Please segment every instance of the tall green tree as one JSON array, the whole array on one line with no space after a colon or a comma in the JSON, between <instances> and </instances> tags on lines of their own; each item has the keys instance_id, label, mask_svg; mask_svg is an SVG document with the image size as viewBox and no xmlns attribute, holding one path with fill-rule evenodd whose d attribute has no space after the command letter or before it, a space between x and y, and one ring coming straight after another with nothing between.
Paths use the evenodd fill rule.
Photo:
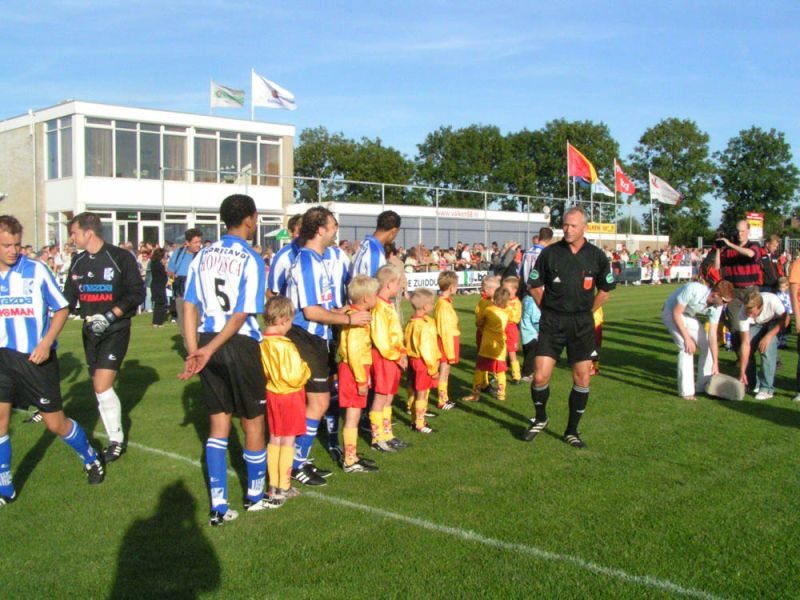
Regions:
<instances>
[{"instance_id":1,"label":"tall green tree","mask_svg":"<svg viewBox=\"0 0 800 600\"><path fill-rule=\"evenodd\" d=\"M648 169L665 180L683 195L679 207L660 204L656 208L660 210L659 228L661 233L669 235L672 242L679 244L694 245L698 236L709 236L709 206L704 196L713 190L714 165L710 158L708 134L700 130L694 120L669 118L661 121L644 132L628 161L626 172L636 180L638 190L646 191L648 183ZM648 193L641 193L642 204L649 204ZM646 230L650 230L650 219L648 213L645 217Z\"/></svg>"},{"instance_id":2,"label":"tall green tree","mask_svg":"<svg viewBox=\"0 0 800 600\"><path fill-rule=\"evenodd\" d=\"M524 153L524 158L532 162L536 169L535 192L540 195L564 199L567 195L567 141L579 149L595 167L601 180L610 186L613 182L613 160L619 156L619 143L612 137L607 124L590 121L568 121L564 119L556 119L545 124L543 128L521 137L518 143ZM557 202L551 204L553 222L559 224L564 204ZM588 202L590 192L579 187L578 194L581 200Z\"/></svg>"},{"instance_id":3,"label":"tall green tree","mask_svg":"<svg viewBox=\"0 0 800 600\"><path fill-rule=\"evenodd\" d=\"M770 128L769 132L754 126L749 129L740 131L739 135L730 140L725 150L715 153L714 157L717 163L717 176L715 180L715 195L725 203L723 211L723 226L730 229L750 211L765 213L765 235L782 232L784 218L789 215L800 184L800 174L793 161L791 149L783 133Z\"/></svg>"},{"instance_id":4,"label":"tall green tree","mask_svg":"<svg viewBox=\"0 0 800 600\"><path fill-rule=\"evenodd\" d=\"M495 126L472 125L461 129L442 127L427 135L424 141L418 145L418 155L416 161L417 180L424 185L448 189L476 190L490 192L506 192L506 187L500 176L500 170L507 158L508 146L505 138ZM458 206L476 208L483 208L484 198L481 194L443 193L440 197L440 204L446 206Z\"/></svg>"},{"instance_id":5,"label":"tall green tree","mask_svg":"<svg viewBox=\"0 0 800 600\"><path fill-rule=\"evenodd\" d=\"M344 173L343 165L347 155L352 152L353 141L344 137L343 133L330 133L323 125L315 128L306 128L300 132L294 154L294 171L297 176L327 179L344 178ZM295 193L297 201L320 202L328 195L335 195L343 193L334 186L327 185L323 192L323 197L319 196L320 187L317 182L309 181L297 181L295 185Z\"/></svg>"}]
</instances>

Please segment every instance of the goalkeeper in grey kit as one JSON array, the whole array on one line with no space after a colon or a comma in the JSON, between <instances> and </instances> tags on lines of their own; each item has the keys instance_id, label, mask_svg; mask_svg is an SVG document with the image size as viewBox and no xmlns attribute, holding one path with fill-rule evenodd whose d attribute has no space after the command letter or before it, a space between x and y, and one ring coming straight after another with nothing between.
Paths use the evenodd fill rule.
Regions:
<instances>
[{"instance_id":1,"label":"goalkeeper in grey kit","mask_svg":"<svg viewBox=\"0 0 800 600\"><path fill-rule=\"evenodd\" d=\"M122 414L120 401L113 387L117 374L126 354L130 337L131 318L145 298L145 287L134 256L128 251L106 243L102 236L102 221L95 213L85 212L77 215L69 222L70 237L80 252L73 256L63 293L73 310L79 302L79 314L84 319L83 336L84 349L100 415L108 437L108 443L102 454L104 460L109 463L119 458L126 449L121 420Z\"/></svg>"}]
</instances>

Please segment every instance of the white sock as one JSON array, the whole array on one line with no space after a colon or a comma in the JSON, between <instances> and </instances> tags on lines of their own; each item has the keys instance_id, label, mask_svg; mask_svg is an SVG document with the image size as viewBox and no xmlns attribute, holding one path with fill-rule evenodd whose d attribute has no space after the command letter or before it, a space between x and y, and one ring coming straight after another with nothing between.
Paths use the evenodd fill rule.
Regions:
<instances>
[{"instance_id":1,"label":"white sock","mask_svg":"<svg viewBox=\"0 0 800 600\"><path fill-rule=\"evenodd\" d=\"M113 387L101 393L96 393L98 404L98 409L110 442L124 443L124 436L121 421L121 403Z\"/></svg>"}]
</instances>

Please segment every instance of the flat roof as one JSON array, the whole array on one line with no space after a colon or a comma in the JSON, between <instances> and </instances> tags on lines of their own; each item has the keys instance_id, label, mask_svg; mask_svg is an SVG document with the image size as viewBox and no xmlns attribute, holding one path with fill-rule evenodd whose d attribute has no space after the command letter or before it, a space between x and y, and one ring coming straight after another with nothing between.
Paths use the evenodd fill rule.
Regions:
<instances>
[{"instance_id":1,"label":"flat roof","mask_svg":"<svg viewBox=\"0 0 800 600\"><path fill-rule=\"evenodd\" d=\"M232 130L249 133L258 133L282 136L295 136L295 126L239 118L146 108L141 108L76 100L68 100L52 106L32 111L34 121L38 123L65 116L76 114L94 117L135 121L141 121L213 129ZM0 121L0 132L11 130L30 125L30 114L24 114Z\"/></svg>"}]
</instances>

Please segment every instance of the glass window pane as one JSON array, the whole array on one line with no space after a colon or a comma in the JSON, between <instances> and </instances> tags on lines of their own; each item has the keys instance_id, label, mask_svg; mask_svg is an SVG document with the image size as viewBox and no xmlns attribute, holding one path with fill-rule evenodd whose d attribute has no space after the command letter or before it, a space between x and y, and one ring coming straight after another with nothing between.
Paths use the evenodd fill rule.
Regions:
<instances>
[{"instance_id":1,"label":"glass window pane","mask_svg":"<svg viewBox=\"0 0 800 600\"><path fill-rule=\"evenodd\" d=\"M118 129L122 129L135 130L136 128L136 124L135 122L125 121L118 121L120 120L116 121L116 128Z\"/></svg>"},{"instance_id":2,"label":"glass window pane","mask_svg":"<svg viewBox=\"0 0 800 600\"><path fill-rule=\"evenodd\" d=\"M251 183L256 184L257 182L257 176L256 174L258 169L257 158L257 144L253 143L242 142L240 146L240 167L243 172L249 167L252 174L251 177Z\"/></svg>"},{"instance_id":3,"label":"glass window pane","mask_svg":"<svg viewBox=\"0 0 800 600\"><path fill-rule=\"evenodd\" d=\"M72 117L70 116L65 116L67 117L62 117L60 120L60 126L63 128L67 127L71 127L72 123Z\"/></svg>"},{"instance_id":4,"label":"glass window pane","mask_svg":"<svg viewBox=\"0 0 800 600\"><path fill-rule=\"evenodd\" d=\"M47 133L47 179L55 179L59 177L58 170L58 131L54 130Z\"/></svg>"},{"instance_id":5,"label":"glass window pane","mask_svg":"<svg viewBox=\"0 0 800 600\"><path fill-rule=\"evenodd\" d=\"M182 181L186 179L186 137L164 135L164 176L165 180Z\"/></svg>"},{"instance_id":6,"label":"glass window pane","mask_svg":"<svg viewBox=\"0 0 800 600\"><path fill-rule=\"evenodd\" d=\"M220 137L224 139L236 140L238 136L238 132L226 131L221 131L220 133Z\"/></svg>"},{"instance_id":7,"label":"glass window pane","mask_svg":"<svg viewBox=\"0 0 800 600\"><path fill-rule=\"evenodd\" d=\"M198 135L204 135L216 137L217 136L217 132L216 130L206 129L200 129L199 127L196 131L197 136Z\"/></svg>"},{"instance_id":8,"label":"glass window pane","mask_svg":"<svg viewBox=\"0 0 800 600\"><path fill-rule=\"evenodd\" d=\"M197 224L194 226L202 232L202 238L204 242L207 240L211 241L212 243L218 240L218 224Z\"/></svg>"},{"instance_id":9,"label":"glass window pane","mask_svg":"<svg viewBox=\"0 0 800 600\"><path fill-rule=\"evenodd\" d=\"M185 133L187 128L180 126L165 125L165 131L174 132Z\"/></svg>"},{"instance_id":10,"label":"glass window pane","mask_svg":"<svg viewBox=\"0 0 800 600\"><path fill-rule=\"evenodd\" d=\"M142 179L159 179L160 159L160 135L142 132L140 135L140 175Z\"/></svg>"},{"instance_id":11,"label":"glass window pane","mask_svg":"<svg viewBox=\"0 0 800 600\"><path fill-rule=\"evenodd\" d=\"M156 124L140 123L140 131L156 132L160 132L160 125Z\"/></svg>"},{"instance_id":12,"label":"glass window pane","mask_svg":"<svg viewBox=\"0 0 800 600\"><path fill-rule=\"evenodd\" d=\"M60 152L61 156L61 177L72 177L72 128L69 127L61 130Z\"/></svg>"},{"instance_id":13,"label":"glass window pane","mask_svg":"<svg viewBox=\"0 0 800 600\"><path fill-rule=\"evenodd\" d=\"M187 222L181 223L164 223L164 237L165 243L174 243L182 245L185 240L184 233L189 228ZM181 216L185 219L185 214Z\"/></svg>"},{"instance_id":14,"label":"glass window pane","mask_svg":"<svg viewBox=\"0 0 800 600\"><path fill-rule=\"evenodd\" d=\"M57 120L55 119L46 122L46 128L47 132L56 130L58 126Z\"/></svg>"},{"instance_id":15,"label":"glass window pane","mask_svg":"<svg viewBox=\"0 0 800 600\"><path fill-rule=\"evenodd\" d=\"M111 124L111 120L109 119L93 118L90 117L86 119L87 124L93 125L106 125L110 126Z\"/></svg>"},{"instance_id":16,"label":"glass window pane","mask_svg":"<svg viewBox=\"0 0 800 600\"><path fill-rule=\"evenodd\" d=\"M257 140L257 136L258 135L254 134L241 133L240 135L240 139L243 140L251 141L255 141Z\"/></svg>"},{"instance_id":17,"label":"glass window pane","mask_svg":"<svg viewBox=\"0 0 800 600\"><path fill-rule=\"evenodd\" d=\"M85 167L87 176L98 176L111 177L113 172L112 163L112 134L111 130L91 128L86 127L85 132Z\"/></svg>"},{"instance_id":18,"label":"glass window pane","mask_svg":"<svg viewBox=\"0 0 800 600\"><path fill-rule=\"evenodd\" d=\"M237 159L237 145L235 141L223 140L220 143L220 168L222 180L227 183L233 183L236 177L236 171L238 170Z\"/></svg>"},{"instance_id":19,"label":"glass window pane","mask_svg":"<svg viewBox=\"0 0 800 600\"><path fill-rule=\"evenodd\" d=\"M117 130L115 133L116 166L115 171L115 177L122 177L135 178L137 174L136 132L130 131L123 131Z\"/></svg>"},{"instance_id":20,"label":"glass window pane","mask_svg":"<svg viewBox=\"0 0 800 600\"><path fill-rule=\"evenodd\" d=\"M202 182L217 182L217 155L216 140L208 139L201 139L195 138L195 181Z\"/></svg>"},{"instance_id":21,"label":"glass window pane","mask_svg":"<svg viewBox=\"0 0 800 600\"><path fill-rule=\"evenodd\" d=\"M280 175L280 165L279 146L271 144L260 144L260 159L259 172L261 176L260 184L264 185L275 186L280 186L280 179L274 176ZM268 178L267 175L274 175Z\"/></svg>"}]
</instances>

